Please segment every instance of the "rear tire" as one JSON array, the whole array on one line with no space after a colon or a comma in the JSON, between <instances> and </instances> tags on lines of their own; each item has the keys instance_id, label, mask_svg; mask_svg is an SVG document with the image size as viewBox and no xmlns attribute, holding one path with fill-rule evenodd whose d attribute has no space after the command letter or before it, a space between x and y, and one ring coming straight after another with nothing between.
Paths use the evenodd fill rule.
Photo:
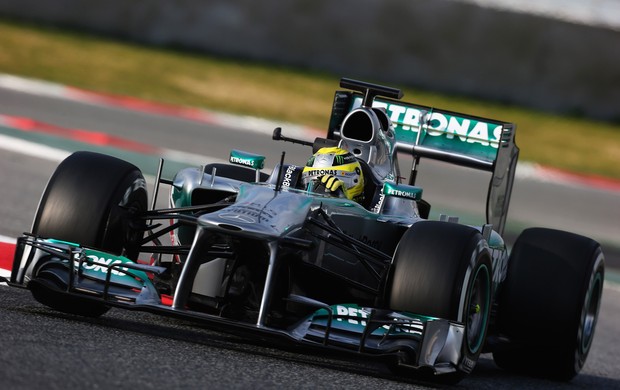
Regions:
<instances>
[{"instance_id":1,"label":"rear tire","mask_svg":"<svg viewBox=\"0 0 620 390\"><path fill-rule=\"evenodd\" d=\"M32 233L43 238L51 238L90 247L136 260L139 252L140 242L144 234L143 222L136 220L132 217L147 209L147 195L145 179L139 169L130 163L110 156L89 152L76 152L68 157L59 165L49 181L40 201L33 224ZM62 292L67 290L69 275L68 265L56 261L41 266L29 285L34 297L40 302L60 311L92 317L103 315L109 309L106 305L89 300L68 296Z\"/></svg>"},{"instance_id":2,"label":"rear tire","mask_svg":"<svg viewBox=\"0 0 620 390\"><path fill-rule=\"evenodd\" d=\"M586 360L593 338L599 311L604 279L604 258L599 243L586 237L562 231L540 228L532 228L524 231L518 238L512 251L508 266L507 277L499 296L498 328L500 333L511 341L511 348L495 351L493 355L497 365L505 369L557 380L570 380L580 371Z\"/></svg>"},{"instance_id":3,"label":"rear tire","mask_svg":"<svg viewBox=\"0 0 620 390\"><path fill-rule=\"evenodd\" d=\"M473 369L484 346L491 308L492 280L492 265L487 243L476 229L463 225L434 221L426 221L414 224L402 237L394 256L391 273L387 286L387 304L390 309L415 313L461 322L465 325L464 343L461 350L462 358L457 368L457 373L444 378L446 382L456 382Z\"/></svg>"}]
</instances>

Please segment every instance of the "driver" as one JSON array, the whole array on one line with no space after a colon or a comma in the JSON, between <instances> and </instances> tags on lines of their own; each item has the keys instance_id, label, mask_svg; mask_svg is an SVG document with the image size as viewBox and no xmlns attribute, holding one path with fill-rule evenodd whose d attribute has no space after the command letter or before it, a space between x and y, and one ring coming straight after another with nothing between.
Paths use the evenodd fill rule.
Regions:
<instances>
[{"instance_id":1,"label":"driver","mask_svg":"<svg viewBox=\"0 0 620 390\"><path fill-rule=\"evenodd\" d=\"M336 147L325 147L318 150L308 161L302 172L302 178L305 188L309 191L329 194L333 196L346 198L358 202L363 201L364 195L364 180L360 163L354 155L343 149Z\"/></svg>"}]
</instances>

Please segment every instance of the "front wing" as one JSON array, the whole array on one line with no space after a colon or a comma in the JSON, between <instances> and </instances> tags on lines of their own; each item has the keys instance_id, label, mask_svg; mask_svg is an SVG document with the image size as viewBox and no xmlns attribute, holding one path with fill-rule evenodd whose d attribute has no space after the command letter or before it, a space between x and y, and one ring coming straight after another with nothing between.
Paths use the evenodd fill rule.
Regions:
<instances>
[{"instance_id":1,"label":"front wing","mask_svg":"<svg viewBox=\"0 0 620 390\"><path fill-rule=\"evenodd\" d=\"M277 328L266 325L244 322L185 308L171 306L173 297L160 294L151 281L152 275L163 273L165 268L135 263L123 257L97 251L71 243L25 236L18 240L11 276L8 284L14 287L28 288L40 263L53 261L64 263L71 270L66 289L52 292L67 297L95 301L111 307L143 311L205 323L217 330L265 336L302 345L349 352L372 357L392 358L398 365L413 369L430 369L437 375L459 371L470 372L475 362L468 361L461 354L464 336L464 325L447 320L404 312L395 312L390 310L362 307L352 303L329 305L303 296L289 295L288 300L316 309L313 313L287 328Z\"/></svg>"}]
</instances>

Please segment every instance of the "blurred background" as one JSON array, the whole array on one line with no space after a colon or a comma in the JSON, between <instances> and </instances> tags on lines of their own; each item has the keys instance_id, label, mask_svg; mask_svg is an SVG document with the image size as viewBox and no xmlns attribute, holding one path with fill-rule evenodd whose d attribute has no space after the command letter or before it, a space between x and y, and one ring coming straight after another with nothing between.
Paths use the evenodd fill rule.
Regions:
<instances>
[{"instance_id":1,"label":"blurred background","mask_svg":"<svg viewBox=\"0 0 620 390\"><path fill-rule=\"evenodd\" d=\"M255 1L199 0L58 0L52 1L26 0L0 0L0 15L77 29L159 46L195 49L206 53L411 86L448 93L488 99L566 114L576 114L604 120L620 120L620 30L620 6L617 0L542 0L538 1L482 0L343 0L336 2L324 0Z\"/></svg>"}]
</instances>

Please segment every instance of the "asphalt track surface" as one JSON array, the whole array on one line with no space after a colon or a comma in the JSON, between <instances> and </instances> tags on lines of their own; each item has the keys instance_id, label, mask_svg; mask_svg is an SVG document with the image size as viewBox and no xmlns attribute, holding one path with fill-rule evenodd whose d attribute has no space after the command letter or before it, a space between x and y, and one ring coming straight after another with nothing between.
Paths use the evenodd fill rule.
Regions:
<instances>
[{"instance_id":1,"label":"asphalt track surface","mask_svg":"<svg viewBox=\"0 0 620 390\"><path fill-rule=\"evenodd\" d=\"M55 312L35 302L27 291L0 286L0 387L8 389L109 388L433 388L426 384L390 373L382 364L343 356L276 346L269 342L214 332L185 322L142 313L114 310L99 319L86 319ZM288 159L301 163L310 155L307 148L284 143L274 143L267 134L271 131L240 131L228 125L220 126L160 115L79 103L0 89L0 114L30 118L65 129L84 129L113 135L171 151L182 150L192 155L179 155L177 164L202 156L225 160L232 147L267 155L267 165L277 162L285 149ZM29 152L9 150L6 143L0 155L0 235L14 237L29 229L41 192L58 161L57 148L101 150L133 161L148 174L154 173L158 159L129 151L124 147L93 146L94 136L84 143L67 136L33 129L29 132L0 125L0 136L52 146L56 149L40 149L28 143ZM527 226L549 226L587 233L615 249L620 209L617 192L541 180L525 173L517 180L510 213L521 216L514 229ZM620 318L620 290L615 283L606 282L597 332L589 358L581 374L568 384L511 375L497 368L489 355L483 355L474 373L460 384L459 388L557 389L620 388L620 354L617 347ZM467 218L474 218L480 202L461 195L471 189L475 196L480 183L486 192L486 179L460 171L452 176L433 166L427 171L432 178L423 183L429 200ZM449 191L446 186L454 180L459 181L459 192ZM608 255L608 265L616 265L615 260ZM178 165L170 163L171 172Z\"/></svg>"}]
</instances>

